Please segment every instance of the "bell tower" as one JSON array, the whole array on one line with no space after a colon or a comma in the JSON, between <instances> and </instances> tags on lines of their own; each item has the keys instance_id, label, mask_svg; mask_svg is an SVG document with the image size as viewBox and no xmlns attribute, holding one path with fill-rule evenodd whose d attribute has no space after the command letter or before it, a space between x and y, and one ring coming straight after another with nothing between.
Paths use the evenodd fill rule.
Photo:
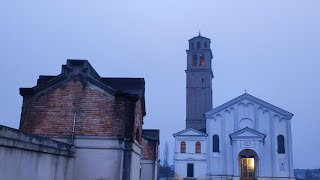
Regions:
<instances>
[{"instance_id":1,"label":"bell tower","mask_svg":"<svg viewBox=\"0 0 320 180\"><path fill-rule=\"evenodd\" d=\"M212 84L213 74L211 66L211 61L213 57L210 47L211 42L209 38L203 37L199 32L199 35L189 40L189 48L190 49L186 50L187 54L187 61L186 80L186 128L191 128L202 131L205 131L206 126L206 122L203 114L211 110L212 108Z\"/></svg>"}]
</instances>

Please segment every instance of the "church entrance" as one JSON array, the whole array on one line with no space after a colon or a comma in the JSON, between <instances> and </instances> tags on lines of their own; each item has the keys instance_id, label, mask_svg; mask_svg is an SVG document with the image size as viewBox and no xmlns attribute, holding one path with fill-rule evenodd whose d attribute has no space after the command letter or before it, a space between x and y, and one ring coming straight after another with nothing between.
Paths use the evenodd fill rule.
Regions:
<instances>
[{"instance_id":1,"label":"church entrance","mask_svg":"<svg viewBox=\"0 0 320 180\"><path fill-rule=\"evenodd\" d=\"M255 151L254 151L250 149L244 149L246 150L242 150L239 154L239 164L240 174L241 180L252 180L256 179L257 170L258 164L258 157Z\"/></svg>"}]
</instances>

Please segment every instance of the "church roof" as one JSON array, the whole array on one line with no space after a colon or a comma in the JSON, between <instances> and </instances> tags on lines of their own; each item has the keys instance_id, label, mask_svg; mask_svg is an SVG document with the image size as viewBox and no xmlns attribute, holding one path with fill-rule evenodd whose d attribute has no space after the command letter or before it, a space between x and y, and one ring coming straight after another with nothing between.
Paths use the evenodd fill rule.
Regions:
<instances>
[{"instance_id":1,"label":"church roof","mask_svg":"<svg viewBox=\"0 0 320 180\"><path fill-rule=\"evenodd\" d=\"M192 41L192 40L201 38L202 39L206 39L210 41L210 39L202 36L200 32L199 31L199 35L194 37L188 40L191 41Z\"/></svg>"},{"instance_id":2,"label":"church roof","mask_svg":"<svg viewBox=\"0 0 320 180\"><path fill-rule=\"evenodd\" d=\"M207 136L207 134L203 132L196 130L192 128L188 128L186 129L185 129L174 134L173 135L174 137L179 136Z\"/></svg>"},{"instance_id":3,"label":"church roof","mask_svg":"<svg viewBox=\"0 0 320 180\"><path fill-rule=\"evenodd\" d=\"M271 104L262 100L247 93L245 93L241 95L219 106L204 114L206 118L210 117L211 115L219 112L245 99L251 101L271 110L283 115L289 118L292 118L293 114L289 112Z\"/></svg>"}]
</instances>

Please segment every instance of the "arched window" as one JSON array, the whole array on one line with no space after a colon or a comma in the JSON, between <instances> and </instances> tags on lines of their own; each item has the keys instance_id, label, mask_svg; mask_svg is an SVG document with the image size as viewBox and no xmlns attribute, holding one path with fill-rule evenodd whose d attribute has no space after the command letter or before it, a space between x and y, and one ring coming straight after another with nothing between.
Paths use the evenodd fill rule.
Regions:
<instances>
[{"instance_id":1,"label":"arched window","mask_svg":"<svg viewBox=\"0 0 320 180\"><path fill-rule=\"evenodd\" d=\"M204 43L204 48L207 49L208 47L207 46L207 42Z\"/></svg>"},{"instance_id":2,"label":"arched window","mask_svg":"<svg viewBox=\"0 0 320 180\"><path fill-rule=\"evenodd\" d=\"M279 154L285 154L285 149L284 136L282 135L278 135L277 140L278 145L278 149L277 150Z\"/></svg>"},{"instance_id":3,"label":"arched window","mask_svg":"<svg viewBox=\"0 0 320 180\"><path fill-rule=\"evenodd\" d=\"M194 49L194 43L190 43L190 49Z\"/></svg>"},{"instance_id":4,"label":"arched window","mask_svg":"<svg viewBox=\"0 0 320 180\"><path fill-rule=\"evenodd\" d=\"M213 152L219 152L219 136L218 135L214 135L213 138Z\"/></svg>"},{"instance_id":5,"label":"arched window","mask_svg":"<svg viewBox=\"0 0 320 180\"><path fill-rule=\"evenodd\" d=\"M196 142L195 151L197 153L201 153L201 143L200 142Z\"/></svg>"},{"instance_id":6,"label":"arched window","mask_svg":"<svg viewBox=\"0 0 320 180\"><path fill-rule=\"evenodd\" d=\"M200 49L201 47L201 46L200 42L197 42L197 49Z\"/></svg>"},{"instance_id":7,"label":"arched window","mask_svg":"<svg viewBox=\"0 0 320 180\"><path fill-rule=\"evenodd\" d=\"M183 142L181 142L180 151L182 153L186 153L186 144L183 140Z\"/></svg>"},{"instance_id":8,"label":"arched window","mask_svg":"<svg viewBox=\"0 0 320 180\"><path fill-rule=\"evenodd\" d=\"M200 66L205 66L205 59L204 55L200 55Z\"/></svg>"},{"instance_id":9,"label":"arched window","mask_svg":"<svg viewBox=\"0 0 320 180\"><path fill-rule=\"evenodd\" d=\"M198 64L198 59L197 54L193 54L193 58L192 65L195 66Z\"/></svg>"}]
</instances>

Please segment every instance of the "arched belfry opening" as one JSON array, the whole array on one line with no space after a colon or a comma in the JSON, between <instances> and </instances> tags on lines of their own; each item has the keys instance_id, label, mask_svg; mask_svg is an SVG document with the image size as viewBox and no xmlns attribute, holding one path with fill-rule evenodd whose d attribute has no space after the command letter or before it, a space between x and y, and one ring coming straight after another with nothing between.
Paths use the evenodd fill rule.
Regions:
<instances>
[{"instance_id":1,"label":"arched belfry opening","mask_svg":"<svg viewBox=\"0 0 320 180\"><path fill-rule=\"evenodd\" d=\"M239 162L239 172L240 180L252 180L257 179L258 172L259 160L257 153L254 150L250 149L243 149L239 154L239 158L238 156Z\"/></svg>"}]
</instances>

